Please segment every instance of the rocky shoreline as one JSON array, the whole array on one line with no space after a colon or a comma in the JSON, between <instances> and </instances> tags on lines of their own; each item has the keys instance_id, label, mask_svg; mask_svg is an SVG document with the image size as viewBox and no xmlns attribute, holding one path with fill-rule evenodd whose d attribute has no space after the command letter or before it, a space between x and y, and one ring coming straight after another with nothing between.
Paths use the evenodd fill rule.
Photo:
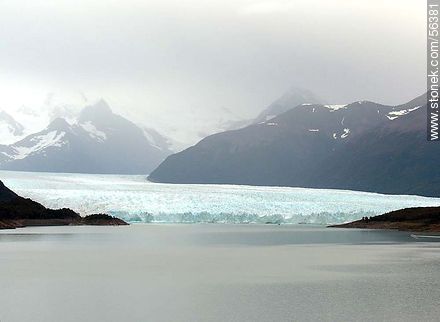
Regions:
<instances>
[{"instance_id":1,"label":"rocky shoreline","mask_svg":"<svg viewBox=\"0 0 440 322\"><path fill-rule=\"evenodd\" d=\"M0 229L11 229L28 227L37 226L82 226L86 225L91 226L113 226L130 225L122 220L116 217L111 216L106 214L94 214L87 216L83 217L74 220L66 219L27 219L5 220L0 220Z\"/></svg>"},{"instance_id":2,"label":"rocky shoreline","mask_svg":"<svg viewBox=\"0 0 440 322\"><path fill-rule=\"evenodd\" d=\"M126 222L118 218L105 214L96 214L83 217L71 209L66 208L54 210L46 208L42 205L30 199L21 197L9 189L0 181L0 229L9 229L20 228L30 226L55 226L78 225L96 225L111 226L128 225Z\"/></svg>"},{"instance_id":3,"label":"rocky shoreline","mask_svg":"<svg viewBox=\"0 0 440 322\"><path fill-rule=\"evenodd\" d=\"M373 217L365 217L360 220L348 223L337 225L333 225L328 227L341 228L375 229L388 229L413 232L425 232L440 233L440 207L420 207L416 208L407 208L391 212L381 215Z\"/></svg>"}]
</instances>

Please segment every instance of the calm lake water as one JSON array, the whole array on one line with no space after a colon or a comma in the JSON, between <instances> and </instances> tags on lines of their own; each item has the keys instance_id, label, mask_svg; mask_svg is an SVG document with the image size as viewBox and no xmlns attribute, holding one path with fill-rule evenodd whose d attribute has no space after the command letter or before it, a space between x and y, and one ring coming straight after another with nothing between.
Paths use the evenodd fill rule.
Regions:
<instances>
[{"instance_id":1,"label":"calm lake water","mask_svg":"<svg viewBox=\"0 0 440 322\"><path fill-rule=\"evenodd\" d=\"M400 321L438 321L440 314L440 243L417 242L406 233L381 231L328 229L323 227L300 225L218 225L210 224L174 225L141 224L125 227L62 227L28 228L0 232L0 322L119 321Z\"/></svg>"}]
</instances>

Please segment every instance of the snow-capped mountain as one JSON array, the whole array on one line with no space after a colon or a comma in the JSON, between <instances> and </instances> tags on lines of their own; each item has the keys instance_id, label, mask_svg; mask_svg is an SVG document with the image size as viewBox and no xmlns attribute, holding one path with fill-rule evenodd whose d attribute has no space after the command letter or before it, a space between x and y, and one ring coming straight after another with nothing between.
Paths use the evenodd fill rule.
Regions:
<instances>
[{"instance_id":1,"label":"snow-capped mountain","mask_svg":"<svg viewBox=\"0 0 440 322\"><path fill-rule=\"evenodd\" d=\"M440 196L440 173L436 164L440 151L440 145L426 141L426 94L405 104L397 106L387 106L367 101L356 102L346 105L303 104L275 117L239 130L225 132L207 137L191 148L170 156L150 175L150 180L158 182L181 183L210 183L291 186L318 188L333 188L387 193L414 194Z\"/></svg>"},{"instance_id":2,"label":"snow-capped mountain","mask_svg":"<svg viewBox=\"0 0 440 322\"><path fill-rule=\"evenodd\" d=\"M62 118L58 118L51 122L48 127L37 133L30 135L19 141L9 146L0 146L0 168L10 170L68 172L134 174L147 174L162 161L165 157L171 153L165 143L165 139L161 139L160 134L151 130L142 129L126 119L113 113L107 103L102 100L95 104L85 107L81 112L76 122L71 124Z\"/></svg>"},{"instance_id":3,"label":"snow-capped mountain","mask_svg":"<svg viewBox=\"0 0 440 322\"><path fill-rule=\"evenodd\" d=\"M9 144L14 142L20 139L24 134L24 129L23 125L18 122L9 114L4 111L0 111L0 144Z\"/></svg>"}]
</instances>

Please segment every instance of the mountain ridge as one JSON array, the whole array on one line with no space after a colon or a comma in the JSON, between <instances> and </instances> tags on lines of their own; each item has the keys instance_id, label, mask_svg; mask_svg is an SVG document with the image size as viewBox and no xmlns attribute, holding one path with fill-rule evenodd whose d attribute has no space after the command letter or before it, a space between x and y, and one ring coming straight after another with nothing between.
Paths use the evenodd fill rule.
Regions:
<instances>
[{"instance_id":1,"label":"mountain ridge","mask_svg":"<svg viewBox=\"0 0 440 322\"><path fill-rule=\"evenodd\" d=\"M360 101L345 105L302 104L265 122L254 124L242 129L220 133L203 139L196 145L180 153L169 156L148 178L153 182L182 183L237 184L345 189L384 193L417 194L439 197L440 189L435 185L440 181L440 177L433 163L428 161L428 167L419 166L419 161L440 154L439 147L426 141L425 136L425 107L418 104L426 103L426 93L409 102L395 106L389 106L367 101Z\"/></svg>"}]
</instances>

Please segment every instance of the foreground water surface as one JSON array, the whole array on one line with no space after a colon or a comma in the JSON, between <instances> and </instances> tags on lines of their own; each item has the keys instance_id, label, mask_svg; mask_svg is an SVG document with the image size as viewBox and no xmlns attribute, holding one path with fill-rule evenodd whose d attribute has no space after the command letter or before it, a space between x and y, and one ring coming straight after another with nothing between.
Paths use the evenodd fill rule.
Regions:
<instances>
[{"instance_id":1,"label":"foreground water surface","mask_svg":"<svg viewBox=\"0 0 440 322\"><path fill-rule=\"evenodd\" d=\"M407 207L426 206L440 206L440 199L416 196L388 195L351 191L323 189L313 189L282 187L260 187L229 185L180 185L151 183L146 180L146 176L130 176L18 172L0 171L0 179L9 187L21 195L35 200L48 207L57 208L68 207L83 214L102 212L109 213L131 222L183 222L188 223L201 222L246 223L250 222L259 223L275 222L280 223L316 223L325 224L349 221Z\"/></svg>"},{"instance_id":2,"label":"foreground water surface","mask_svg":"<svg viewBox=\"0 0 440 322\"><path fill-rule=\"evenodd\" d=\"M51 227L27 228L0 232L0 322L139 321L437 321L440 314L440 255L438 243L417 242L407 233L386 231L342 230L306 225L232 225L206 224L180 225L139 224L126 227Z\"/></svg>"}]
</instances>

